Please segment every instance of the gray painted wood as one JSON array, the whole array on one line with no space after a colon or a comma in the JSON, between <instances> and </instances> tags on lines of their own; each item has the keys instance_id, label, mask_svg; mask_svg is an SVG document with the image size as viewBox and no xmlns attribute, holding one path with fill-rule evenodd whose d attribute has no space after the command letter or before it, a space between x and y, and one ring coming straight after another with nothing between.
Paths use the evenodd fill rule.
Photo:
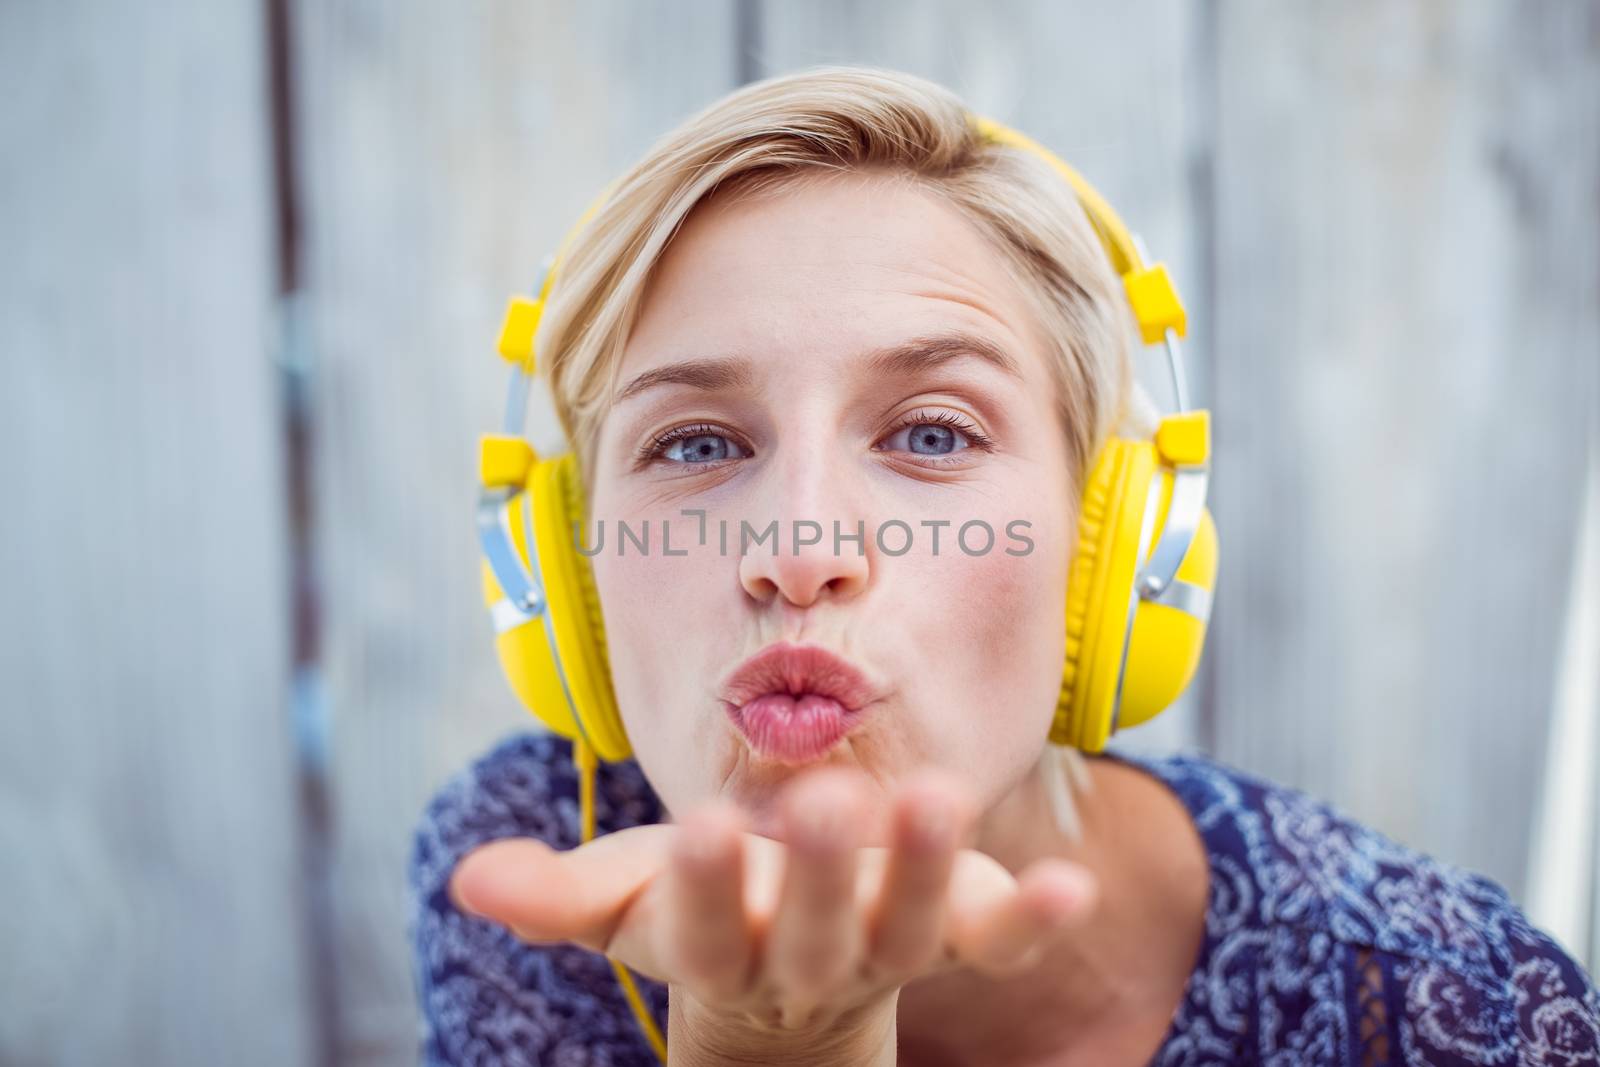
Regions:
<instances>
[{"instance_id":1,"label":"gray painted wood","mask_svg":"<svg viewBox=\"0 0 1600 1067\"><path fill-rule=\"evenodd\" d=\"M288 656L281 477L272 340L271 204L260 4L192 2L162 8L84 3L0 4L0 234L0 346L6 375L0 405L0 495L9 505L0 528L0 673L5 687L0 749L0 1062L11 1064L278 1064L311 1062L285 672Z\"/></svg>"},{"instance_id":2,"label":"gray painted wood","mask_svg":"<svg viewBox=\"0 0 1600 1067\"><path fill-rule=\"evenodd\" d=\"M405 923L404 872L413 827L429 794L504 733L538 726L516 702L501 676L480 595L473 516L477 434L498 429L506 376L493 347L507 296L532 288L539 263L600 189L673 124L734 86L733 12L730 5L516 3L396 6L375 1L299 6L310 303L318 405L317 434L327 677L333 723L342 1063L407 1062L414 1053L416 1014ZM552 447L560 440L547 406L540 403L535 442Z\"/></svg>"},{"instance_id":3,"label":"gray painted wood","mask_svg":"<svg viewBox=\"0 0 1600 1067\"><path fill-rule=\"evenodd\" d=\"M1451 3L1294 5L1224 0L1218 7L1215 173L1217 516L1227 553L1215 616L1216 750L1231 761L1330 798L1401 840L1486 873L1521 895L1527 838L1541 765L1578 504L1587 420L1594 418L1600 387L1597 245L1600 234L1600 9L1594 4Z\"/></svg>"}]
</instances>

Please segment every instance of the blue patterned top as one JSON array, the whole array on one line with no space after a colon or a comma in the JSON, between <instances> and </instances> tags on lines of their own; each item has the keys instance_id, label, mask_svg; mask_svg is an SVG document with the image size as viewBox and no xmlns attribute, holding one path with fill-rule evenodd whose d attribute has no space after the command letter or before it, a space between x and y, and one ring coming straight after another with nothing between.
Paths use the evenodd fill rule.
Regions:
<instances>
[{"instance_id":1,"label":"blue patterned top","mask_svg":"<svg viewBox=\"0 0 1600 1067\"><path fill-rule=\"evenodd\" d=\"M1162 779L1187 806L1207 847L1211 880L1202 949L1154 1065L1259 1064L1275 1066L1395 1064L1600 1065L1600 993L1588 974L1515 906L1499 883L1403 846L1297 790L1267 782L1192 751L1158 758L1106 752ZM428 1065L543 1065L547 1067L647 1067L656 1063L605 957L576 945L526 945L496 924L463 915L449 901L445 886L456 861L477 844L507 836L532 836L564 849L579 841L578 783L568 740L547 733L521 733L508 738L445 785L427 807L416 833L409 875L423 1058ZM595 797L597 833L661 820L662 806L636 763L600 764ZM635 974L640 991L666 1033L667 987Z\"/></svg>"}]
</instances>

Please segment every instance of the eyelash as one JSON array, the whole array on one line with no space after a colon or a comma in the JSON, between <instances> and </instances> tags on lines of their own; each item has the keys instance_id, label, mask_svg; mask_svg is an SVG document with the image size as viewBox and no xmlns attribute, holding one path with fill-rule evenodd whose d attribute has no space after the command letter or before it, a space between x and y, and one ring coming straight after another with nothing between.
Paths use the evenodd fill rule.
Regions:
<instances>
[{"instance_id":1,"label":"eyelash","mask_svg":"<svg viewBox=\"0 0 1600 1067\"><path fill-rule=\"evenodd\" d=\"M924 456L918 462L937 467L945 465L942 461L969 449L987 452L993 451L993 441L967 419L947 410L934 412L919 410L908 413L883 436L890 437L909 427L930 424L944 425L954 428L968 439L968 447L940 456ZM637 466L642 467L660 458L675 441L707 434L734 437L719 426L707 423L694 423L673 428L639 449L636 458ZM710 462L680 465L704 469L714 469L743 457Z\"/></svg>"}]
</instances>

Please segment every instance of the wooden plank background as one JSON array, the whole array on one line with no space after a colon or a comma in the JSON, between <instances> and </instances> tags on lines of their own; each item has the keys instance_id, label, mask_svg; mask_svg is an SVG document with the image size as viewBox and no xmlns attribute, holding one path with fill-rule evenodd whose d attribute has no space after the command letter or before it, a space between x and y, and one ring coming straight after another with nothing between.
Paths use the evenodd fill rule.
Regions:
<instances>
[{"instance_id":1,"label":"wooden plank background","mask_svg":"<svg viewBox=\"0 0 1600 1067\"><path fill-rule=\"evenodd\" d=\"M333 863L324 884L306 885L288 692L290 608L281 403L274 371L273 165L261 5L187 2L176 7L23 1L0 6L0 234L0 348L3 358L0 560L9 578L0 642L7 692L0 774L0 878L0 1063L413 1063L417 1043L402 880L412 825L441 781L508 731L535 728L502 683L477 595L472 510L476 433L498 423L504 378L490 347L506 295L531 287L539 261L599 188L674 124L746 79L832 62L881 64L929 76L1082 168L1174 272L1191 308L1190 393L1215 413L1213 501L1224 554L1209 654L1185 705L1117 744L1151 752L1194 744L1237 766L1313 791L1409 844L1489 874L1522 898L1577 519L1585 440L1600 404L1600 3L1430 2L1289 5L1247 0L947 3L389 2L292 3L295 136L311 383L322 672L328 700ZM332 899L332 952L307 945L319 896ZM1148 350L1139 375L1166 402L1164 363ZM560 443L546 404L537 404L536 444Z\"/></svg>"},{"instance_id":2,"label":"wooden plank background","mask_svg":"<svg viewBox=\"0 0 1600 1067\"><path fill-rule=\"evenodd\" d=\"M1587 431L1600 395L1600 7L1593 4L1363 3L1336 5L1220 4L1216 35L1218 94L1213 211L1216 369L1218 526L1232 542L1215 621L1215 751L1239 764L1334 799L1399 839L1490 874L1520 898L1581 502Z\"/></svg>"},{"instance_id":3,"label":"wooden plank background","mask_svg":"<svg viewBox=\"0 0 1600 1067\"><path fill-rule=\"evenodd\" d=\"M0 400L0 572L6 577L0 624L0 1064L298 1064L314 1062L287 689L287 587L274 344L271 160L264 124L266 83L258 3L189 0L164 6L70 2L0 4L0 235L0 346L5 374Z\"/></svg>"}]
</instances>

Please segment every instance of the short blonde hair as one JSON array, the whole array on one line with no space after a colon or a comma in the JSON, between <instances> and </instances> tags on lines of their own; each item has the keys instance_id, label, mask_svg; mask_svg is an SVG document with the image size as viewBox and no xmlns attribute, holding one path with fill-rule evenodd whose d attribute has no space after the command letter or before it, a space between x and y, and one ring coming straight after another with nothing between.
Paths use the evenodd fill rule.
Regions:
<instances>
[{"instance_id":1,"label":"short blonde hair","mask_svg":"<svg viewBox=\"0 0 1600 1067\"><path fill-rule=\"evenodd\" d=\"M877 67L823 66L751 83L721 98L662 137L614 185L608 199L566 247L537 335L538 364L546 376L555 410L581 465L586 492L592 492L593 451L648 278L670 240L697 204L717 190L748 193L828 171L883 170L941 196L972 220L1002 254L1009 272L1038 315L1041 336L1055 347L1049 357L1077 500L1091 462L1109 435L1148 437L1154 430L1156 411L1132 374L1134 323L1120 280L1075 194L1062 176L1031 152L985 142L970 121L972 114L952 92L921 77Z\"/></svg>"}]
</instances>

